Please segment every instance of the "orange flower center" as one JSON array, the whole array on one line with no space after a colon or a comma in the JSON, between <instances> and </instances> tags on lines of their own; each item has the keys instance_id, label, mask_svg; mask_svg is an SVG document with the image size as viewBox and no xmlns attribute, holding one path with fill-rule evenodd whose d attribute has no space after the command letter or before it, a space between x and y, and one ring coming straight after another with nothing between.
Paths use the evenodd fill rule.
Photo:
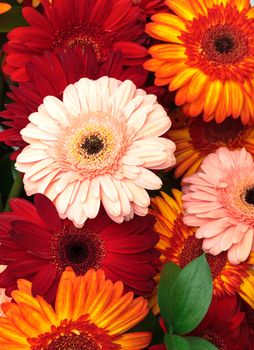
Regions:
<instances>
[{"instance_id":1,"label":"orange flower center","mask_svg":"<svg viewBox=\"0 0 254 350\"><path fill-rule=\"evenodd\" d=\"M214 62L218 64L229 64L236 63L243 59L248 53L248 40L242 31L238 28L232 25L225 24L223 25L217 25L206 30L206 31L201 42L201 48L203 53L207 58L209 60Z\"/></svg>"},{"instance_id":2,"label":"orange flower center","mask_svg":"<svg viewBox=\"0 0 254 350\"><path fill-rule=\"evenodd\" d=\"M192 140L192 144L198 149L203 151L205 155L215 150L219 147L225 145L230 148L243 147L244 145L244 138L250 130L243 126L239 118L234 120L230 118L226 119L223 123L219 124L213 121L208 123L203 121L200 117L190 124L189 129L190 135Z\"/></svg>"},{"instance_id":3,"label":"orange flower center","mask_svg":"<svg viewBox=\"0 0 254 350\"><path fill-rule=\"evenodd\" d=\"M52 43L52 48L63 48L66 50L72 49L77 46L80 46L84 48L88 46L92 47L96 55L98 61L104 61L107 57L109 52L112 45L112 41L110 33L106 33L103 28L100 24L90 23L84 23L77 25L70 23L66 28L62 30L58 30L55 34Z\"/></svg>"},{"instance_id":4,"label":"orange flower center","mask_svg":"<svg viewBox=\"0 0 254 350\"><path fill-rule=\"evenodd\" d=\"M203 254L202 245L202 240L197 239L194 235L192 235L185 240L183 249L179 257L179 264L181 268L183 268L194 259L198 257L202 254ZM219 276L225 265L227 261L227 254L226 252L222 252L222 253L216 256L214 256L210 254L206 254L207 260L211 270L212 278L214 279L218 276Z\"/></svg>"},{"instance_id":5,"label":"orange flower center","mask_svg":"<svg viewBox=\"0 0 254 350\"><path fill-rule=\"evenodd\" d=\"M65 225L62 230L54 235L51 242L51 259L53 264L57 266L59 272L62 272L68 266L72 267L76 274L83 275L89 268L93 268L97 269L101 267L105 254L104 244L101 238L98 234L89 231L84 228L79 229L71 225Z\"/></svg>"}]
</instances>

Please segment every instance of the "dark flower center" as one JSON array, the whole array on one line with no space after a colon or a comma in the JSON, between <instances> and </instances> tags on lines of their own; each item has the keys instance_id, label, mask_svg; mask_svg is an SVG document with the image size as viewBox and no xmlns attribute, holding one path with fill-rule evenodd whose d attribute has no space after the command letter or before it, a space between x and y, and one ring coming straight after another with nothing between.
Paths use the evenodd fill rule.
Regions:
<instances>
[{"instance_id":1,"label":"dark flower center","mask_svg":"<svg viewBox=\"0 0 254 350\"><path fill-rule=\"evenodd\" d=\"M89 155L94 155L98 153L104 148L104 144L102 140L96 135L92 135L88 137L87 137L82 144L82 149Z\"/></svg>"},{"instance_id":2,"label":"dark flower center","mask_svg":"<svg viewBox=\"0 0 254 350\"><path fill-rule=\"evenodd\" d=\"M215 38L214 44L217 51L222 54L223 53L227 53L234 48L234 41L232 37L224 35L221 36L216 39Z\"/></svg>"},{"instance_id":3,"label":"dark flower center","mask_svg":"<svg viewBox=\"0 0 254 350\"><path fill-rule=\"evenodd\" d=\"M88 336L89 335L85 335L81 334L79 335L72 333L74 334L66 335L62 335L55 339L48 345L47 346L46 350L99 350L100 348L95 341Z\"/></svg>"},{"instance_id":4,"label":"dark flower center","mask_svg":"<svg viewBox=\"0 0 254 350\"><path fill-rule=\"evenodd\" d=\"M179 264L181 268L183 268L194 259L198 257L203 254L202 245L202 240L196 238L195 235L191 235L188 239L184 241L184 246L181 253L179 257ZM218 276L219 276L225 265L227 260L227 256L226 252L223 252L218 255L214 256L210 254L206 254L207 260L211 270L212 278L214 279Z\"/></svg>"},{"instance_id":5,"label":"dark flower center","mask_svg":"<svg viewBox=\"0 0 254 350\"><path fill-rule=\"evenodd\" d=\"M51 246L51 258L53 262L61 273L67 266L71 266L77 275L83 275L89 268L93 268L97 269L101 267L105 254L104 243L99 234L89 231L84 227L79 229L70 224L65 225L62 230L62 231L55 234L52 239Z\"/></svg>"},{"instance_id":6,"label":"dark flower center","mask_svg":"<svg viewBox=\"0 0 254 350\"><path fill-rule=\"evenodd\" d=\"M99 62L105 61L108 56L110 49L112 45L112 41L111 34L108 32L106 33L101 25L96 23L84 23L80 24L70 23L65 28L56 32L52 41L52 48L62 48L66 50L71 50L76 47L79 46L85 49L89 46L93 48L94 51Z\"/></svg>"},{"instance_id":7,"label":"dark flower center","mask_svg":"<svg viewBox=\"0 0 254 350\"><path fill-rule=\"evenodd\" d=\"M70 261L76 264L78 264L82 262L86 259L87 259L89 253L87 245L83 242L73 241L75 242L70 243L66 248L66 256L68 259Z\"/></svg>"},{"instance_id":8,"label":"dark flower center","mask_svg":"<svg viewBox=\"0 0 254 350\"><path fill-rule=\"evenodd\" d=\"M201 42L201 47L203 55L205 55L207 59L216 63L217 64L233 64L238 62L244 58L247 54L249 50L248 39L244 33L238 28L233 25L225 24L220 24L206 30L206 31Z\"/></svg>"},{"instance_id":9,"label":"dark flower center","mask_svg":"<svg viewBox=\"0 0 254 350\"><path fill-rule=\"evenodd\" d=\"M245 193L244 198L246 202L247 203L253 205L254 205L254 187L250 187L252 188L247 189Z\"/></svg>"}]
</instances>

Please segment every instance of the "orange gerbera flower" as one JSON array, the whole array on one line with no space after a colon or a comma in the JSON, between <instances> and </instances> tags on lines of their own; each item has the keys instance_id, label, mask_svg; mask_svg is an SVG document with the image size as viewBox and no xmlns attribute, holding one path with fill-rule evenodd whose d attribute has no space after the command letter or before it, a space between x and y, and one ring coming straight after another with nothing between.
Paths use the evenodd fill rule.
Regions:
<instances>
[{"instance_id":1,"label":"orange gerbera flower","mask_svg":"<svg viewBox=\"0 0 254 350\"><path fill-rule=\"evenodd\" d=\"M31 295L31 283L25 280L18 280L19 290L13 291L12 296L16 303L6 303L2 306L6 317L0 317L0 349L17 350L64 350L68 349L91 350L105 349L109 350L122 349L143 349L149 345L151 338L151 334L147 332L121 334L139 323L148 314L147 301L141 297L133 300L133 293L123 294L123 285L121 281L113 284L110 280L106 280L103 270L90 270L83 276L76 277L75 273L68 267L62 275L58 288L55 305L55 311L40 295L35 298Z\"/></svg>"},{"instance_id":2,"label":"orange gerbera flower","mask_svg":"<svg viewBox=\"0 0 254 350\"><path fill-rule=\"evenodd\" d=\"M191 117L197 116L204 110L204 120L209 121L215 118L216 122L220 123L227 117L232 115L233 118L241 117L244 124L254 121L254 104L253 100L254 88L254 8L250 8L249 0L166 0L166 4L177 15L166 13L159 13L152 16L153 22L147 24L146 31L151 37L167 42L159 45L152 46L149 51L153 58L145 63L145 68L156 73L155 85L169 85L169 91L178 90L176 96L176 105L184 105L184 112Z\"/></svg>"},{"instance_id":3,"label":"orange gerbera flower","mask_svg":"<svg viewBox=\"0 0 254 350\"><path fill-rule=\"evenodd\" d=\"M176 150L175 154L176 158L176 166L175 175L177 178L183 175L187 176L191 175L197 171L204 158L209 154L215 152L220 147L226 147L231 150L244 148L254 156L254 127L247 127L243 125L239 119L227 119L219 125L214 120L208 123L203 121L201 116L192 120L184 127L168 131L169 138L176 144Z\"/></svg>"},{"instance_id":4,"label":"orange gerbera flower","mask_svg":"<svg viewBox=\"0 0 254 350\"><path fill-rule=\"evenodd\" d=\"M240 291L239 293L242 298L250 305L253 310L254 308L254 270L249 270L248 272L248 276L243 279L243 282L240 287ZM254 259L252 259L252 264L254 264Z\"/></svg>"},{"instance_id":5,"label":"orange gerbera flower","mask_svg":"<svg viewBox=\"0 0 254 350\"><path fill-rule=\"evenodd\" d=\"M2 2L0 2L0 14L2 14L10 10L12 6L10 4Z\"/></svg>"},{"instance_id":6,"label":"orange gerbera flower","mask_svg":"<svg viewBox=\"0 0 254 350\"><path fill-rule=\"evenodd\" d=\"M157 245L157 249L161 252L161 260L163 264L170 261L183 268L194 259L203 254L202 245L202 240L195 238L196 229L194 227L186 226L183 221L182 194L179 190L172 189L174 199L161 191L162 197L156 197L152 199L152 212L156 217L155 229L160 235L160 240ZM213 280L213 292L215 296L221 296L225 294L232 295L239 291L243 278L247 276L247 272L251 265L249 261L235 265L230 264L227 258L227 252L223 252L216 256L210 254L206 254L207 259L210 267ZM153 296L150 303L156 313L158 310L156 298Z\"/></svg>"}]
</instances>

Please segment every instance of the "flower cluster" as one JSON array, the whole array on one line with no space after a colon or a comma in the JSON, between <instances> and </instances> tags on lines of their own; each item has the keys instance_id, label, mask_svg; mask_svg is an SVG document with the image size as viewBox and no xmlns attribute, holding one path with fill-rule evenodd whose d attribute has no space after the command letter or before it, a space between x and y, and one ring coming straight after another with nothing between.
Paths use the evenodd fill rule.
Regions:
<instances>
[{"instance_id":1,"label":"flower cluster","mask_svg":"<svg viewBox=\"0 0 254 350\"><path fill-rule=\"evenodd\" d=\"M254 350L254 24L254 10L249 0L26 0L10 1L0 2L0 305L0 349L21 350L139 350L143 349L158 350Z\"/></svg>"}]
</instances>

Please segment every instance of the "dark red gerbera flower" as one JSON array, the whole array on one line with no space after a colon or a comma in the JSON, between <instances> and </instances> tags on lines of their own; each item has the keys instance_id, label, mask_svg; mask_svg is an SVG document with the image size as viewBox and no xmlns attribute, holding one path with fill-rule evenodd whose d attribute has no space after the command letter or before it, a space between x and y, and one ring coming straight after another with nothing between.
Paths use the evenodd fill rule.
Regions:
<instances>
[{"instance_id":1,"label":"dark red gerbera flower","mask_svg":"<svg viewBox=\"0 0 254 350\"><path fill-rule=\"evenodd\" d=\"M98 61L103 62L108 58L109 53L120 49L124 56L124 65L139 65L143 63L147 53L146 49L135 42L143 33L144 30L142 21L138 21L140 12L138 7L134 6L132 0L87 0L83 1L77 0L53 0L51 5L50 0L42 0L43 10L43 15L31 7L27 7L23 9L23 15L30 26L24 27L19 27L11 31L8 35L9 42L5 45L4 49L7 54L3 69L4 73L11 76L12 80L20 82L28 79L26 72L25 65L34 56L40 56L47 50L53 50L61 48L67 51L71 50L79 45L86 49L89 45L94 49Z\"/></svg>"},{"instance_id":2,"label":"dark red gerbera flower","mask_svg":"<svg viewBox=\"0 0 254 350\"><path fill-rule=\"evenodd\" d=\"M11 203L12 212L0 214L1 223L0 228L0 263L8 266L0 275L0 288L6 288L6 294L10 295L11 291L16 288L16 282L18 278L24 278L32 281L34 295L42 295L49 301L53 301L61 273L67 266L71 266L77 275L82 275L90 268L103 268L107 278L113 281L122 280L127 290L131 290L138 295L146 295L152 292L155 285L153 278L158 270L158 253L154 248L159 236L153 231L154 218L149 215L145 217L135 216L133 220L120 225L112 221L102 210L94 220L87 220L84 226L78 229L69 220L61 220L52 202L45 196L38 193L35 197L35 205L23 199L14 199Z\"/></svg>"},{"instance_id":3,"label":"dark red gerbera flower","mask_svg":"<svg viewBox=\"0 0 254 350\"><path fill-rule=\"evenodd\" d=\"M19 152L27 145L21 137L20 132L28 123L28 116L37 110L39 105L43 102L44 97L50 95L61 97L62 93L66 86L77 81L81 78L86 77L90 79L97 79L105 75L122 80L128 79L133 81L137 87L143 85L146 79L147 75L146 71L140 66L125 68L123 66L124 58L119 50L114 53L110 53L106 61L100 64L96 59L96 55L91 47L84 51L82 48L79 47L66 53L62 50L55 52L45 52L43 56L37 57L27 64L27 70L29 82L21 83L19 87L13 87L9 96L14 102L7 105L5 111L0 113L2 118L9 120L3 123L10 128L0 133L0 140L10 146L15 146L20 148ZM16 158L17 153L13 153L12 158Z\"/></svg>"},{"instance_id":4,"label":"dark red gerbera flower","mask_svg":"<svg viewBox=\"0 0 254 350\"><path fill-rule=\"evenodd\" d=\"M233 296L214 297L206 315L199 326L193 331L191 335L201 337L211 342L220 350L248 350L248 333L246 333L244 329L245 313L240 311L240 305L237 296Z\"/></svg>"}]
</instances>

